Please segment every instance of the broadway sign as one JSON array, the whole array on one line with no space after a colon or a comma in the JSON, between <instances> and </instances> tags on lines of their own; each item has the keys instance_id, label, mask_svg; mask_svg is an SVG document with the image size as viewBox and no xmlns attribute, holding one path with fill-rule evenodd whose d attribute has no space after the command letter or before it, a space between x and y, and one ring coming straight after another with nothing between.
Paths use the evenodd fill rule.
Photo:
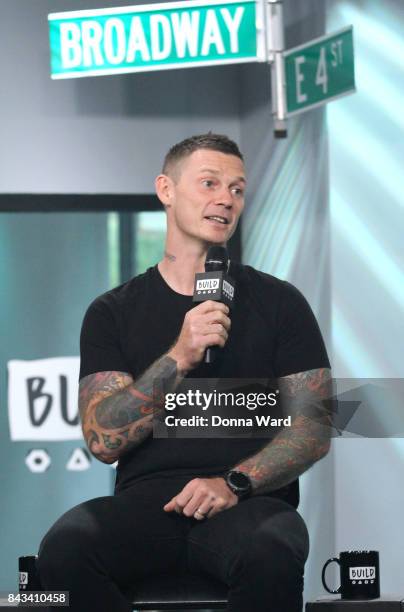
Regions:
<instances>
[{"instance_id":1,"label":"broadway sign","mask_svg":"<svg viewBox=\"0 0 404 612\"><path fill-rule=\"evenodd\" d=\"M253 0L203 1L193 0L189 1L105 9L55 13L48 16L50 32L51 58L51 74L54 79L69 78L210 65L262 61L266 61L264 3Z\"/></svg>"}]
</instances>

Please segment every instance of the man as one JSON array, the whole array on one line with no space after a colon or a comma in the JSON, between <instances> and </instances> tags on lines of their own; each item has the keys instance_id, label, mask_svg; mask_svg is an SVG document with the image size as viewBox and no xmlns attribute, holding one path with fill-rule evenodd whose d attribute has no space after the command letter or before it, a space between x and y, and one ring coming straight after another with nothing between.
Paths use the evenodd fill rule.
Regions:
<instances>
[{"instance_id":1,"label":"man","mask_svg":"<svg viewBox=\"0 0 404 612\"><path fill-rule=\"evenodd\" d=\"M166 251L163 260L154 268L96 299L86 313L81 337L80 407L84 436L93 455L107 464L119 460L115 496L94 499L68 511L45 536L39 552L39 572L46 590L69 590L72 611L128 612L131 608L122 591L146 575L186 571L211 574L228 584L230 612L299 612L302 607L303 571L308 552L308 531L295 508L298 503L297 477L329 450L329 436L320 419L307 418L299 408L301 399L316 407L328 391L329 363L318 327L306 301L292 285L233 262L229 271L236 281L238 296L232 315L225 304L208 300L194 307L192 297L195 273L203 271L208 248L212 245L225 245L235 230L244 205L246 181L243 159L237 145L226 137L209 133L188 139L174 146L167 154L162 173L156 179L156 192L167 213ZM279 388L292 398L294 421L272 440L242 439L208 440L152 438L154 390L157 381L172 391L187 375L196 378L278 378ZM219 358L211 365L203 362L207 347L221 346Z\"/></svg>"}]
</instances>

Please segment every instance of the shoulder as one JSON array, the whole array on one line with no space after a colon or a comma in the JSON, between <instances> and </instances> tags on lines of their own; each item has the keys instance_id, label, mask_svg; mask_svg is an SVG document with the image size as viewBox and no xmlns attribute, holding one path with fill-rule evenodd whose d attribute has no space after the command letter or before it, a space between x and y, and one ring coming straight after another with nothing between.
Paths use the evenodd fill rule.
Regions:
<instances>
[{"instance_id":1,"label":"shoulder","mask_svg":"<svg viewBox=\"0 0 404 612\"><path fill-rule=\"evenodd\" d=\"M87 312L108 312L112 314L116 313L121 310L130 307L137 302L138 298L145 293L153 275L153 268L150 268L143 273L118 286L111 289L96 297L89 305Z\"/></svg>"},{"instance_id":2,"label":"shoulder","mask_svg":"<svg viewBox=\"0 0 404 612\"><path fill-rule=\"evenodd\" d=\"M292 284L268 273L258 270L251 266L232 262L231 266L230 275L234 274L236 280L246 284L253 288L282 293L284 291L292 290L298 291Z\"/></svg>"},{"instance_id":3,"label":"shoulder","mask_svg":"<svg viewBox=\"0 0 404 612\"><path fill-rule=\"evenodd\" d=\"M141 307L145 295L147 295L147 287L150 286L150 279L153 275L153 269L149 268L147 271L112 289L105 292L97 297L91 302L86 311L83 319L81 336L82 338L89 334L101 329L120 330L123 328L123 323L137 308Z\"/></svg>"},{"instance_id":4,"label":"shoulder","mask_svg":"<svg viewBox=\"0 0 404 612\"><path fill-rule=\"evenodd\" d=\"M235 280L239 289L253 300L259 304L262 303L266 311L269 307L277 310L287 308L290 304L300 302L303 304L308 304L299 289L287 281L278 278L270 274L257 270L251 266L236 263L232 263L230 274L234 274Z\"/></svg>"},{"instance_id":5,"label":"shoulder","mask_svg":"<svg viewBox=\"0 0 404 612\"><path fill-rule=\"evenodd\" d=\"M240 293L248 296L248 307L253 307L259 312L264 323L270 326L274 333L274 372L277 377L287 376L293 373L306 371L318 368L330 367L328 358L321 332L311 307L299 289L289 282L257 270L249 266L236 265L234 273L236 284L236 291L238 291L238 281L240 281Z\"/></svg>"}]
</instances>

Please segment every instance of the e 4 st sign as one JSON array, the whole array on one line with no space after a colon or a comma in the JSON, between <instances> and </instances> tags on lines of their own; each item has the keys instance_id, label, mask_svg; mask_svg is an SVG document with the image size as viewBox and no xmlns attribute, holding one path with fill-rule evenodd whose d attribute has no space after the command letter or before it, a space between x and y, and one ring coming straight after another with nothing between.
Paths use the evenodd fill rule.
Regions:
<instances>
[{"instance_id":1,"label":"e 4 st sign","mask_svg":"<svg viewBox=\"0 0 404 612\"><path fill-rule=\"evenodd\" d=\"M352 26L337 32L311 41L284 53L287 107L287 115L290 116L302 112L349 93L355 90L353 42L353 35Z\"/></svg>"},{"instance_id":2,"label":"e 4 st sign","mask_svg":"<svg viewBox=\"0 0 404 612\"><path fill-rule=\"evenodd\" d=\"M51 54L51 76L55 79L123 73L252 61L262 61L266 60L264 21L254 0L193 0L189 1L105 9L55 13L48 16L50 32Z\"/></svg>"}]
</instances>

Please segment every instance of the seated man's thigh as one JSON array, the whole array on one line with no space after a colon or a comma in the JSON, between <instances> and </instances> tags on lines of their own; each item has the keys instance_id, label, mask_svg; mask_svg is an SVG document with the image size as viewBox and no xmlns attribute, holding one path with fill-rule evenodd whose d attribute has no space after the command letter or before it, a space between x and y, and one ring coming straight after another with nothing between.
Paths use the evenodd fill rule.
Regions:
<instances>
[{"instance_id":1,"label":"seated man's thigh","mask_svg":"<svg viewBox=\"0 0 404 612\"><path fill-rule=\"evenodd\" d=\"M164 512L163 507L166 502L181 489L183 485L174 481L160 480L151 480L141 482L116 496L95 498L73 508L60 517L47 533L42 541L39 552L39 568L41 574L60 572L86 573L91 568L107 575L119 584L129 583L135 574L144 574L170 571L175 566L182 567L185 559L185 542L189 522L178 514Z\"/></svg>"}]
</instances>

